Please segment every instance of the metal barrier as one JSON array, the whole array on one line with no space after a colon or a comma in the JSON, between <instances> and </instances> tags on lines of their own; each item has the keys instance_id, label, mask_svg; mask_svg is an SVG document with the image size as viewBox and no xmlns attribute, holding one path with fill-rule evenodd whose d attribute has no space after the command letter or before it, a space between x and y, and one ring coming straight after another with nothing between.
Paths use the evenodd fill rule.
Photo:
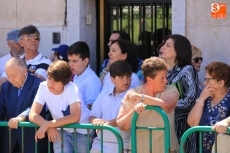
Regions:
<instances>
[{"instance_id":1,"label":"metal barrier","mask_svg":"<svg viewBox=\"0 0 230 153\"><path fill-rule=\"evenodd\" d=\"M213 132L217 133L216 132L215 130L212 130L212 126L195 126L191 128L190 128L182 135L180 143L180 153L185 153L184 147L186 140L190 134L194 133L195 132L199 132L199 153L202 153L202 133L205 132ZM215 153L217 153L217 143L215 143ZM228 127L227 132L230 132L230 128L229 129ZM217 135L216 133L215 137L215 141L216 141ZM196 143L195 141L194 143Z\"/></svg>"},{"instance_id":2,"label":"metal barrier","mask_svg":"<svg viewBox=\"0 0 230 153\"><path fill-rule=\"evenodd\" d=\"M62 132L61 133L61 139L63 139L63 128L73 128L74 130L75 135L74 138L74 142L76 142L76 129L87 129L87 131L88 139L87 137L88 143L88 153L90 152L89 141L90 138L89 137L90 129L99 129L101 134L100 133L101 138L101 142L103 142L103 130L108 130L112 132L116 137L118 141L118 153L123 153L124 148L123 145L123 140L120 134L117 129L111 126L107 125L95 126L91 124L71 124L64 126L60 127ZM23 143L24 141L24 128L27 127L34 127L36 131L37 130L39 126L33 123L27 122L20 122L18 126L21 127L22 133L22 152L24 152L24 147L25 147ZM8 122L2 121L0 121L0 127L8 127ZM37 144L35 141L35 153L37 153ZM9 149L11 149L11 139L9 139ZM48 152L50 153L50 144L48 141ZM103 153L103 143L101 143L101 153ZM63 141L61 141L62 151L62 153L63 153ZM9 138L11 138L11 130L9 130ZM74 148L74 153L77 153L76 146Z\"/></svg>"},{"instance_id":3,"label":"metal barrier","mask_svg":"<svg viewBox=\"0 0 230 153\"><path fill-rule=\"evenodd\" d=\"M136 126L136 122L139 115L135 112L132 119L131 132L131 149L132 153L137 153L137 141L136 130L138 129L145 130L149 130L149 137L150 151L151 153L153 149L151 143L152 145L152 131L155 130L163 130L164 132L164 139L165 149L165 153L168 153L170 148L170 127L168 118L164 110L163 111L160 107L154 106L146 106L145 109L148 110L153 110L157 112L162 116L164 123L164 128L150 127L146 127Z\"/></svg>"}]
</instances>

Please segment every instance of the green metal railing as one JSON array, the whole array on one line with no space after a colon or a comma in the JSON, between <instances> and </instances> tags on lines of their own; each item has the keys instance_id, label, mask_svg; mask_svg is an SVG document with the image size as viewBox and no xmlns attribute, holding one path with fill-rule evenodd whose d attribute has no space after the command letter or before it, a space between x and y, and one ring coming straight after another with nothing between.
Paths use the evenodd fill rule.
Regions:
<instances>
[{"instance_id":1,"label":"green metal railing","mask_svg":"<svg viewBox=\"0 0 230 153\"><path fill-rule=\"evenodd\" d=\"M150 146L149 147L150 153L153 152L152 143L152 131L155 130L163 130L164 132L164 139L165 153L168 153L170 148L170 127L168 118L164 110L163 111L160 107L154 106L146 106L145 109L148 110L153 110L160 114L162 117L164 122L164 126L163 128L153 127L148 127L136 126L137 119L139 115L135 112L132 119L131 132L131 147L132 153L137 153L137 138L136 131L137 129L144 130L149 130L149 142Z\"/></svg>"},{"instance_id":2,"label":"green metal railing","mask_svg":"<svg viewBox=\"0 0 230 153\"><path fill-rule=\"evenodd\" d=\"M184 147L186 142L186 140L190 134L195 133L193 132L198 132L199 134L199 153L202 153L202 133L205 132L213 132L217 133L216 132L215 130L212 130L212 126L197 126L190 128L182 135L180 143L180 153L185 153ZM214 144L215 148L215 153L217 153L217 143ZM226 132L228 133L230 132L230 128L228 128ZM217 135L216 133L215 137L215 141L216 141ZM196 143L195 141L194 143Z\"/></svg>"},{"instance_id":3,"label":"green metal railing","mask_svg":"<svg viewBox=\"0 0 230 153\"><path fill-rule=\"evenodd\" d=\"M89 139L90 129L97 129L101 131L100 133L101 139L101 153L103 153L103 130L108 130L112 132L116 137L118 141L118 153L123 153L124 148L123 145L123 140L118 130L115 128L111 126L107 125L94 126L91 124L71 124L64 126L60 127L61 129L61 139L63 139L63 128L73 128L74 130L75 135L74 138L74 142L76 142L76 129L87 129L88 141L88 153L90 152L89 142L90 138ZM24 128L27 127L35 128L35 130L37 130L39 126L33 123L27 122L20 122L18 126L21 127L22 133L22 152L24 152L24 147L25 147L23 143L24 141ZM8 127L8 122L2 121L0 121L0 127ZM9 130L9 148L11 151L11 130ZM37 153L37 144L35 141L35 153ZM48 143L48 152L50 153L50 143ZM61 143L62 149L62 153L63 153L63 141L61 141L62 145ZM76 146L74 148L74 153L77 153Z\"/></svg>"}]
</instances>

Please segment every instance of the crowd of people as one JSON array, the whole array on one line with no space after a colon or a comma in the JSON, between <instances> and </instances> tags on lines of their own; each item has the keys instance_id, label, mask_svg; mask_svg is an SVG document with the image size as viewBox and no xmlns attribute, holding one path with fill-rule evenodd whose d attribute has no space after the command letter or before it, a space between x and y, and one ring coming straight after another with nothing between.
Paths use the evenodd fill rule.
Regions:
<instances>
[{"instance_id":1,"label":"crowd of people","mask_svg":"<svg viewBox=\"0 0 230 153\"><path fill-rule=\"evenodd\" d=\"M138 46L132 43L128 34L121 31L114 31L111 35L108 45L109 49L108 58L103 62L98 76L90 67L90 51L86 42L79 41L69 46L64 44L52 49L50 59L45 58L38 50L41 35L35 26L29 25L20 30L16 29L9 32L6 39L10 50L9 54L1 58L0 76L0 121L8 121L8 128L0 128L0 152L7 153L19 153L22 149L22 134L24 138L24 153L33 153L36 147L34 142L38 142L37 148L39 153L48 152L48 141L52 142L51 152L61 153L62 149L66 153L72 153L75 149L80 153L86 153L90 146L90 153L101 153L101 136L100 131L81 129L77 129L75 134L73 128L64 128L62 138L60 127L72 123L89 123L95 126L102 125L109 125L117 128L123 138L125 151L131 149L131 122L134 111L140 115L137 121L137 126L149 126L164 127L163 120L158 113L150 110L145 110L146 105L158 106L164 110L168 116L170 127L170 153L178 153L180 140L185 131L191 127L200 125L211 126L219 133L225 133L227 128L230 124L230 91L230 66L222 62L212 62L205 67L206 74L203 84L197 77L203 60L202 53L196 46L191 45L188 39L181 35L175 34L167 36L159 46L159 57L151 57L141 60L137 53ZM151 144L155 153L164 153L164 131L152 131L153 142L149 145L149 131L137 130L137 137L142 138L137 140L137 153L150 152L149 148ZM103 153L118 152L118 144L116 139L110 131L105 130L103 134ZM211 153L215 139L214 134L204 132L202 136L202 149L204 153ZM185 146L185 153L198 153L197 134L191 134L188 139ZM18 122L29 121L40 126L36 132L33 128L24 128L24 134L18 126ZM11 138L9 138L8 129L11 128ZM11 148L7 147L10 142Z\"/></svg>"}]
</instances>

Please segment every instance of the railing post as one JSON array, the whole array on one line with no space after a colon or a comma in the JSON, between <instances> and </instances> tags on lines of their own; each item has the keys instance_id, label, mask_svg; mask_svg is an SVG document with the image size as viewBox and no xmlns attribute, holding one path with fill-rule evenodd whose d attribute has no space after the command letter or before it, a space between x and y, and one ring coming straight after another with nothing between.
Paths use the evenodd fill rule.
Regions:
<instances>
[{"instance_id":1,"label":"railing post","mask_svg":"<svg viewBox=\"0 0 230 153\"><path fill-rule=\"evenodd\" d=\"M163 127L164 133L165 150L165 153L168 153L170 148L170 126L168 118L166 114L160 107L154 106L146 106L145 109L147 110L151 110L155 111L161 115L163 119L164 123L164 129ZM136 122L139 115L135 112L132 119L131 128L132 126L131 131L131 149L132 153L137 153L137 143L136 138L137 140L136 131L139 128L141 128L136 126ZM156 129L153 130L162 130L162 128L159 129L156 128ZM150 129L148 130L152 130L154 129ZM152 141L151 139L150 141ZM151 143L150 145L152 145Z\"/></svg>"}]
</instances>

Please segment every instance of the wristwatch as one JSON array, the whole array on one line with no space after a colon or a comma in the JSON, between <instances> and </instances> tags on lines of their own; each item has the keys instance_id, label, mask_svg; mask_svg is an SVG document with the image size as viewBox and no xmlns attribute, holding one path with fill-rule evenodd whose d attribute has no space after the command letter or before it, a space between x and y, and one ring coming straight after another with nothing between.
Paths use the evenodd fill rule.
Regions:
<instances>
[{"instance_id":1,"label":"wristwatch","mask_svg":"<svg viewBox=\"0 0 230 153\"><path fill-rule=\"evenodd\" d=\"M144 96L146 95L142 94L141 101L143 104L144 100Z\"/></svg>"},{"instance_id":2,"label":"wristwatch","mask_svg":"<svg viewBox=\"0 0 230 153\"><path fill-rule=\"evenodd\" d=\"M22 115L20 115L18 116L22 118L22 121L25 121L26 117Z\"/></svg>"}]
</instances>

